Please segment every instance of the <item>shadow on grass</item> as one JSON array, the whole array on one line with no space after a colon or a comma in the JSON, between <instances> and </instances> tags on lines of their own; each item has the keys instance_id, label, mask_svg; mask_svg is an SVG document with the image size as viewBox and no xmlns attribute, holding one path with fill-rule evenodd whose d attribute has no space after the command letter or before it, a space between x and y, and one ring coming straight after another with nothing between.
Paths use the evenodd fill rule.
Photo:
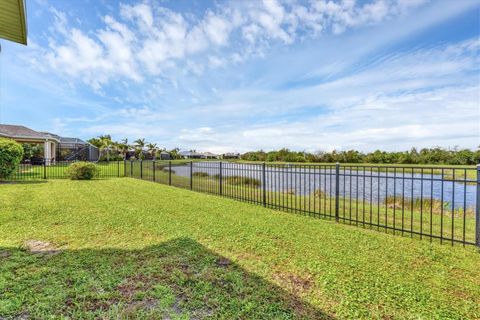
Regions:
<instances>
[{"instance_id":1,"label":"shadow on grass","mask_svg":"<svg viewBox=\"0 0 480 320\"><path fill-rule=\"evenodd\" d=\"M297 296L249 272L227 259L212 252L197 242L187 238L180 238L139 250L99 249L66 250L58 253L34 254L21 249L0 248L0 299L0 317L14 317L41 318L49 316L64 316L74 318L130 318L167 319L175 318L272 319L332 319L332 317L310 305Z\"/></svg>"}]
</instances>

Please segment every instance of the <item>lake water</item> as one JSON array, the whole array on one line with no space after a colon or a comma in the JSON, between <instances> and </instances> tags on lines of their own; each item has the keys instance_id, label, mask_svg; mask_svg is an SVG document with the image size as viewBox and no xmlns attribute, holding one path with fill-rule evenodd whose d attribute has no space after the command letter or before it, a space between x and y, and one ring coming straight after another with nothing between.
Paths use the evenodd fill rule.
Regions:
<instances>
[{"instance_id":1,"label":"lake water","mask_svg":"<svg viewBox=\"0 0 480 320\"><path fill-rule=\"evenodd\" d=\"M430 169L425 169L424 174L407 172L397 169L397 173L389 172L384 172L348 170L348 167L340 167L339 186L340 196L355 198L375 203L384 201L385 197L394 195L410 199L423 197L441 200L449 207L453 205L457 208L470 208L475 207L476 199L476 185L472 184L442 180L441 175L431 174ZM266 165L266 187L267 191L288 192L300 195L307 195L319 190L329 195L335 195L335 167L311 166L306 167L294 166L273 167ZM262 165L231 163L222 163L222 176L239 176L255 178L262 182ZM212 176L220 173L220 165L216 162L194 162L193 167L193 172L206 172ZM176 175L190 177L190 165L173 166Z\"/></svg>"}]
</instances>

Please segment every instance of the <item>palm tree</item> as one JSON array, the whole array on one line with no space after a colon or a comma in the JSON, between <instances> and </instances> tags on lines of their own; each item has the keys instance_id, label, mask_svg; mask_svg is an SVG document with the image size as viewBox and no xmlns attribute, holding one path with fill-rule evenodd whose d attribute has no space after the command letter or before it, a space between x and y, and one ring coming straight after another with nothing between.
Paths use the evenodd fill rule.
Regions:
<instances>
[{"instance_id":1,"label":"palm tree","mask_svg":"<svg viewBox=\"0 0 480 320\"><path fill-rule=\"evenodd\" d=\"M180 149L179 148L175 148L169 151L169 152L172 158L175 159L179 159L181 158L179 154Z\"/></svg>"},{"instance_id":2,"label":"palm tree","mask_svg":"<svg viewBox=\"0 0 480 320\"><path fill-rule=\"evenodd\" d=\"M138 139L134 141L135 145L139 148L143 149L145 147L146 143L144 138L140 139Z\"/></svg>"},{"instance_id":3,"label":"palm tree","mask_svg":"<svg viewBox=\"0 0 480 320\"><path fill-rule=\"evenodd\" d=\"M110 155L110 151L112 147L113 143L113 142L110 135L99 136L100 144L100 151L103 152L106 150L107 160L108 161L109 161Z\"/></svg>"},{"instance_id":4,"label":"palm tree","mask_svg":"<svg viewBox=\"0 0 480 320\"><path fill-rule=\"evenodd\" d=\"M146 146L148 150L154 159L155 159L156 152L158 148L157 149L157 144L155 143L148 143Z\"/></svg>"},{"instance_id":5,"label":"palm tree","mask_svg":"<svg viewBox=\"0 0 480 320\"><path fill-rule=\"evenodd\" d=\"M142 139L138 139L134 141L136 149L136 152L139 158L143 158L143 154L142 152L146 144L145 140L143 137Z\"/></svg>"},{"instance_id":6,"label":"palm tree","mask_svg":"<svg viewBox=\"0 0 480 320\"><path fill-rule=\"evenodd\" d=\"M123 138L119 144L118 142L118 148L121 153L123 156L124 160L126 160L127 155L129 148L130 147L128 143L128 139L126 137L124 140Z\"/></svg>"}]
</instances>

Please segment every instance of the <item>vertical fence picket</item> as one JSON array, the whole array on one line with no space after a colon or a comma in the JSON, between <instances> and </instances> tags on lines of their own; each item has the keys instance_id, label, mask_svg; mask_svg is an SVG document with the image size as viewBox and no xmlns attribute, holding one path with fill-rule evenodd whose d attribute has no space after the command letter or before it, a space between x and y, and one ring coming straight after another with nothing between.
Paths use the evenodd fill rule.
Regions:
<instances>
[{"instance_id":1,"label":"vertical fence picket","mask_svg":"<svg viewBox=\"0 0 480 320\"><path fill-rule=\"evenodd\" d=\"M262 182L263 200L263 206L266 207L266 166L265 162L263 162L262 167Z\"/></svg>"},{"instance_id":2,"label":"vertical fence picket","mask_svg":"<svg viewBox=\"0 0 480 320\"><path fill-rule=\"evenodd\" d=\"M155 158L152 162L153 170L153 174L152 179L154 183L156 180L156 163Z\"/></svg>"},{"instance_id":3,"label":"vertical fence picket","mask_svg":"<svg viewBox=\"0 0 480 320\"><path fill-rule=\"evenodd\" d=\"M339 198L340 190L339 186L340 178L340 165L337 161L335 168L335 219L337 223L339 220Z\"/></svg>"},{"instance_id":4,"label":"vertical fence picket","mask_svg":"<svg viewBox=\"0 0 480 320\"><path fill-rule=\"evenodd\" d=\"M476 181L477 179L476 188L476 211L475 215L476 223L476 244L480 249L480 164L477 165L476 176Z\"/></svg>"},{"instance_id":5,"label":"vertical fence picket","mask_svg":"<svg viewBox=\"0 0 480 320\"><path fill-rule=\"evenodd\" d=\"M190 164L190 190L193 190L193 161L191 161Z\"/></svg>"},{"instance_id":6,"label":"vertical fence picket","mask_svg":"<svg viewBox=\"0 0 480 320\"><path fill-rule=\"evenodd\" d=\"M223 194L223 176L222 163L220 160L219 165L219 193L221 197Z\"/></svg>"}]
</instances>

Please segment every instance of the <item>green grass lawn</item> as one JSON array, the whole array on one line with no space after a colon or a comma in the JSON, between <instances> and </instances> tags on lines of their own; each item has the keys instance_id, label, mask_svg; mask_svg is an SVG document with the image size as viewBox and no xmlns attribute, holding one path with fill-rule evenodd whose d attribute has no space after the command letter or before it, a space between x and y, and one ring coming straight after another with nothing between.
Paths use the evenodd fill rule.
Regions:
<instances>
[{"instance_id":1,"label":"green grass lawn","mask_svg":"<svg viewBox=\"0 0 480 320\"><path fill-rule=\"evenodd\" d=\"M224 318L290 319L295 318L480 319L480 254L476 248L444 245L395 236L343 224L280 212L227 199L130 178L78 181L61 180L0 184L0 318L168 318L179 319ZM32 253L23 248L28 240L49 242L50 253Z\"/></svg>"},{"instance_id":2,"label":"green grass lawn","mask_svg":"<svg viewBox=\"0 0 480 320\"><path fill-rule=\"evenodd\" d=\"M393 234L407 234L412 230L414 238L425 238L440 242L440 234L444 237L443 241L448 242L452 239L456 242L466 241L471 243L475 242L475 215L473 207L457 208L453 214L451 208L443 207L440 201L424 198L423 204L416 198L413 206L410 199L407 195L403 200L401 196L389 196L390 203L386 206L384 198L379 202L370 203L367 199L348 198L348 191L344 191L346 195L339 198L339 216L342 222L363 226L371 225L374 229ZM283 192L266 192L266 198L267 206L278 209L283 207L287 211L317 217L334 218L335 197L318 191L311 190L310 194L300 195L290 191ZM223 195L234 199L261 204L263 200L262 187L255 185L232 184L228 179L224 177L223 188ZM154 172L152 162L143 162L143 179L168 184L170 178L173 186L190 189L190 178L179 176L174 173L170 177L163 164L158 163L155 172L155 179L153 179ZM211 175L194 175L192 187L194 191L204 192L218 195L220 190L219 179ZM134 163L131 169L127 167L127 174L137 178L141 176L139 163ZM175 172L175 165L171 168Z\"/></svg>"},{"instance_id":3,"label":"green grass lawn","mask_svg":"<svg viewBox=\"0 0 480 320\"><path fill-rule=\"evenodd\" d=\"M45 177L48 179L52 179L67 178L66 171L72 162L64 163L58 162L60 163L52 164L47 166L37 165L30 165L22 164L9 179L13 181L32 180L41 180ZM125 166L123 161L114 161L110 162L101 162L97 163L99 170L99 177L123 177L124 175Z\"/></svg>"}]
</instances>

